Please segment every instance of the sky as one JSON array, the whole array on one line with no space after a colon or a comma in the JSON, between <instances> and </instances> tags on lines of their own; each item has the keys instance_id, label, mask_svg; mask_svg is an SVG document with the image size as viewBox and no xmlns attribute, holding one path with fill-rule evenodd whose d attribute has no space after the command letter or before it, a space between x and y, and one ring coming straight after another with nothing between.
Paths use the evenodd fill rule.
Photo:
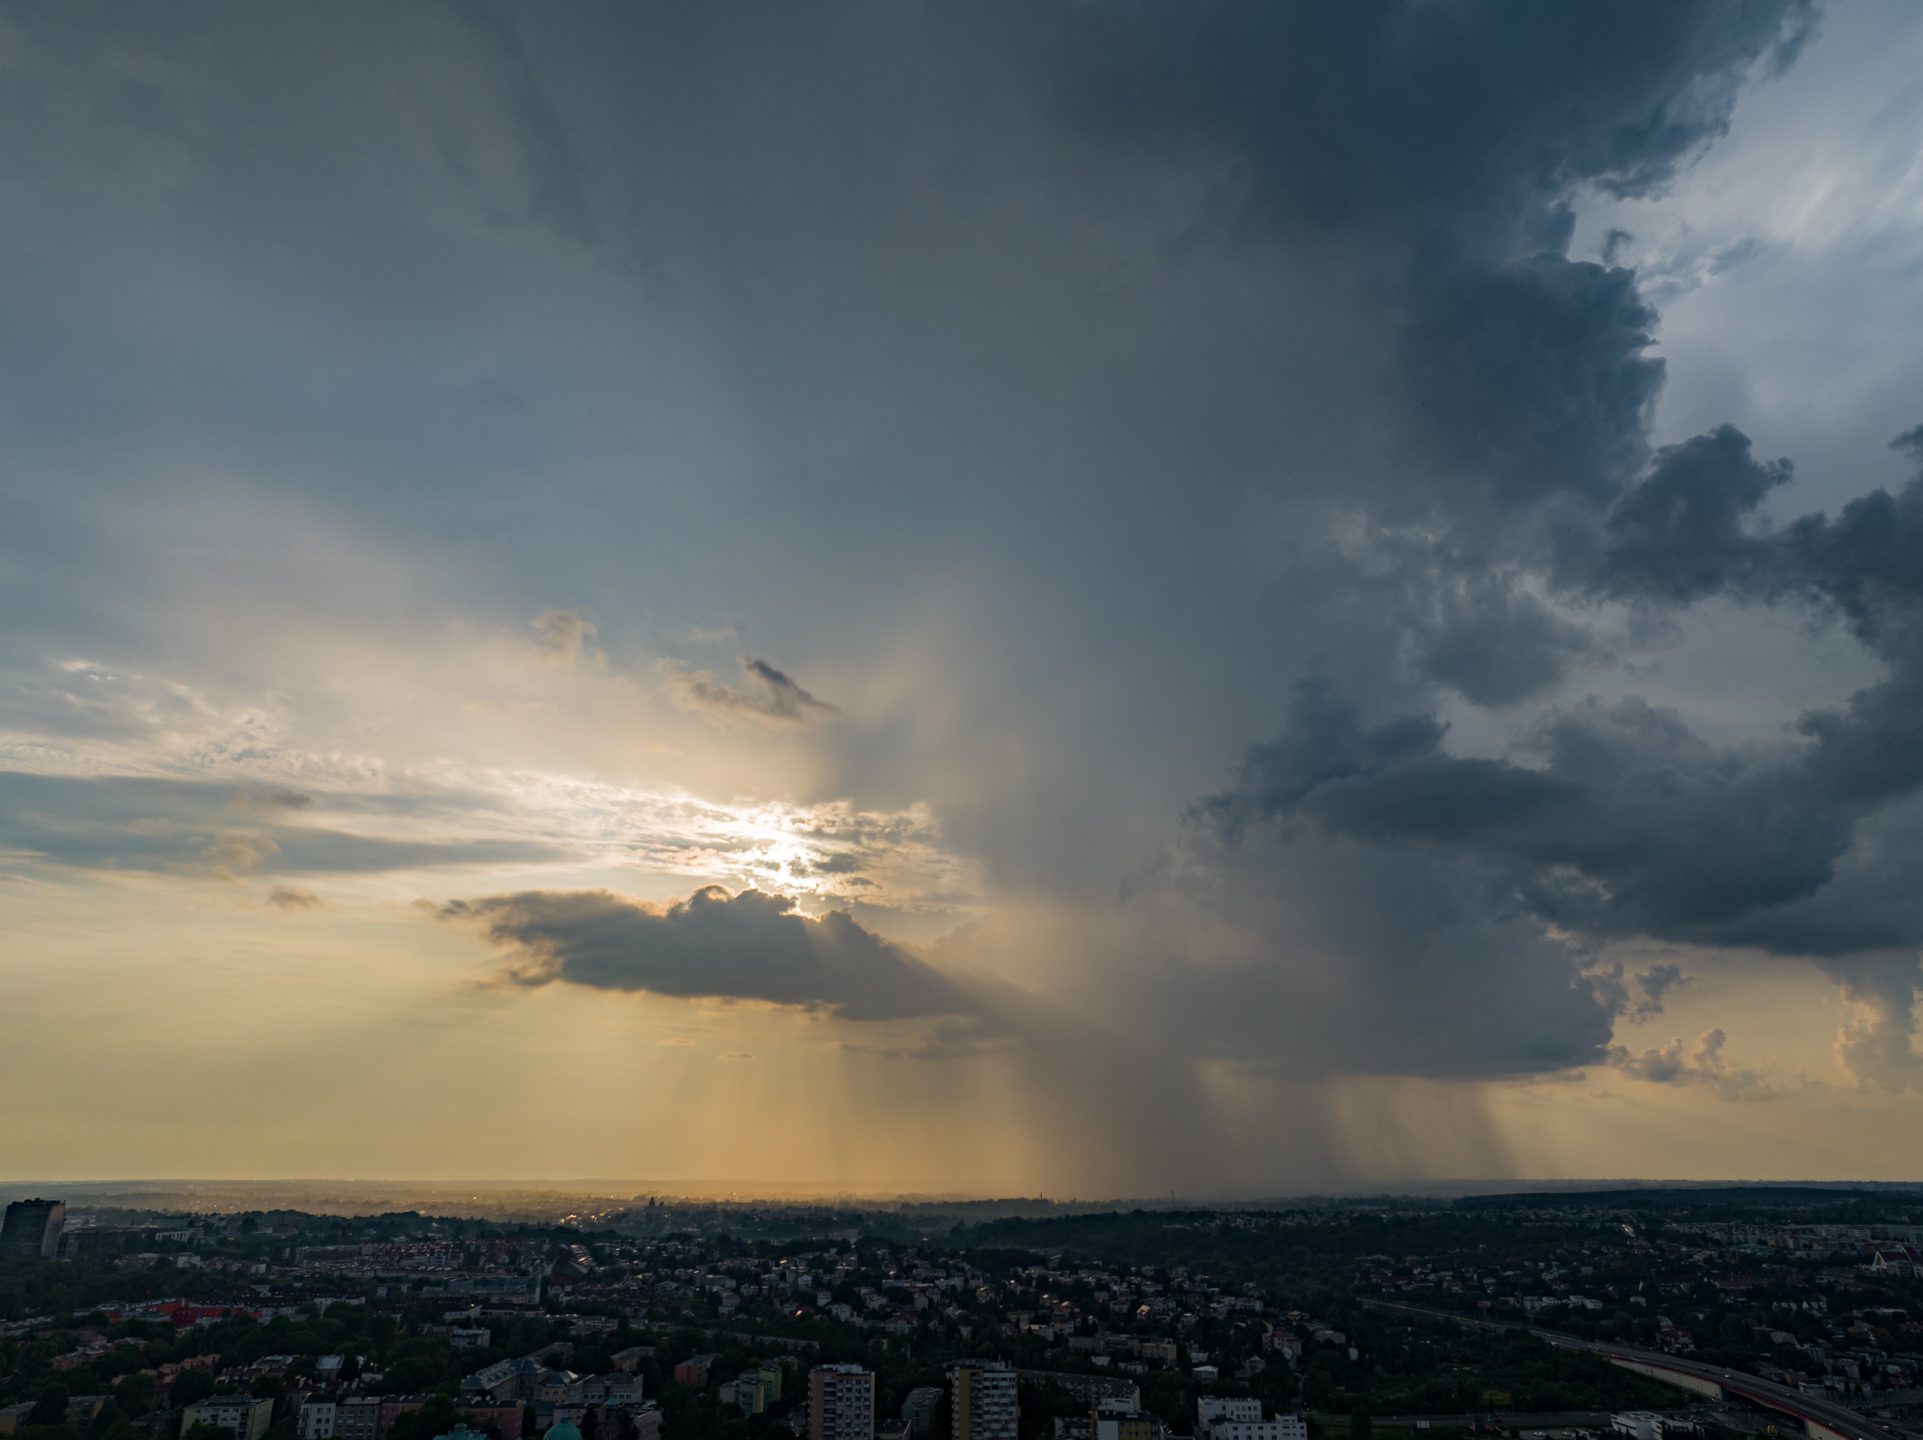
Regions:
<instances>
[{"instance_id":1,"label":"sky","mask_svg":"<svg viewBox=\"0 0 1923 1440\"><path fill-rule=\"evenodd\" d=\"M1245 3L1157 0L710 6L462 3L0 7L0 963L6 1178L700 1179L930 1194L1253 1196L1508 1177L1918 1179L1923 968L1923 12L1884 0Z\"/></svg>"}]
</instances>

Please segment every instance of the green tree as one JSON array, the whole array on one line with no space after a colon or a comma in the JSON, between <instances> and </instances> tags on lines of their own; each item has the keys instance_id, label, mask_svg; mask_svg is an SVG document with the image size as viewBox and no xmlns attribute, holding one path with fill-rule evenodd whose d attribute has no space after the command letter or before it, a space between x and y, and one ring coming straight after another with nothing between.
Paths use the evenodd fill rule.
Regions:
<instances>
[{"instance_id":1,"label":"green tree","mask_svg":"<svg viewBox=\"0 0 1923 1440\"><path fill-rule=\"evenodd\" d=\"M204 1369L182 1371L174 1380L170 1392L170 1403L177 1407L184 1407L206 1398L214 1393L216 1382L211 1372Z\"/></svg>"},{"instance_id":2,"label":"green tree","mask_svg":"<svg viewBox=\"0 0 1923 1440\"><path fill-rule=\"evenodd\" d=\"M55 1382L47 1385L38 1398L29 1417L29 1423L42 1426L60 1425L65 1421L70 1398L65 1385Z\"/></svg>"},{"instance_id":3,"label":"green tree","mask_svg":"<svg viewBox=\"0 0 1923 1440\"><path fill-rule=\"evenodd\" d=\"M112 1387L112 1393L123 1410L131 1416L146 1415L153 1407L155 1385L153 1376L136 1372L125 1376Z\"/></svg>"},{"instance_id":4,"label":"green tree","mask_svg":"<svg viewBox=\"0 0 1923 1440\"><path fill-rule=\"evenodd\" d=\"M134 1440L136 1433L133 1423L115 1400L109 1399L102 1406L89 1425L86 1434L86 1440Z\"/></svg>"},{"instance_id":5,"label":"green tree","mask_svg":"<svg viewBox=\"0 0 1923 1440\"><path fill-rule=\"evenodd\" d=\"M1372 1418L1366 1406L1357 1406L1351 1416L1349 1426L1349 1440L1370 1440L1372 1432Z\"/></svg>"}]
</instances>

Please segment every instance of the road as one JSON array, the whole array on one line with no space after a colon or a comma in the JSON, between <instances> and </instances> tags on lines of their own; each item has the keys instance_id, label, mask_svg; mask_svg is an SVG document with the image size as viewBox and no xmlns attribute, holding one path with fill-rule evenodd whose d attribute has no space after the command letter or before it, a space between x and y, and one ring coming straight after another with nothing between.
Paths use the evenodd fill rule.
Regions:
<instances>
[{"instance_id":1,"label":"road","mask_svg":"<svg viewBox=\"0 0 1923 1440\"><path fill-rule=\"evenodd\" d=\"M1587 1341L1559 1332L1525 1326L1520 1327L1417 1306L1370 1299L1363 1304L1489 1329L1524 1328L1553 1346L1594 1353L1627 1366L1643 1367L1714 1384L1725 1392L1798 1418L1809 1428L1818 1427L1841 1440L1903 1440L1896 1432L1884 1429L1848 1407L1751 1375L1667 1354L1601 1342Z\"/></svg>"}]
</instances>

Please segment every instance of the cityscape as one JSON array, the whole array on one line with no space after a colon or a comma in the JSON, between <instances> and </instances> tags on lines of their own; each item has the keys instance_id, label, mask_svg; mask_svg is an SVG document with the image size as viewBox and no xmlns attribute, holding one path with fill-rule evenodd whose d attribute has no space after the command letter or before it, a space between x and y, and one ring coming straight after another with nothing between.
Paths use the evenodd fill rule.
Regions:
<instances>
[{"instance_id":1,"label":"cityscape","mask_svg":"<svg viewBox=\"0 0 1923 1440\"><path fill-rule=\"evenodd\" d=\"M1923 1440L1923 0L0 0L0 1440Z\"/></svg>"},{"instance_id":2,"label":"cityscape","mask_svg":"<svg viewBox=\"0 0 1923 1440\"><path fill-rule=\"evenodd\" d=\"M0 1234L3 1430L24 1440L611 1440L760 1440L773 1434L828 1440L1461 1440L1472 1435L1736 1439L1801 1427L1825 1440L1914 1440L1923 1424L1923 1190L1744 1186L1306 1202L1287 1208L1089 1210L933 1226L902 1206L859 1213L746 1203L724 1210L638 1195L622 1212L588 1224L519 1224L415 1211L356 1217L286 1211L184 1214L72 1213L57 1199L12 1201Z\"/></svg>"}]
</instances>

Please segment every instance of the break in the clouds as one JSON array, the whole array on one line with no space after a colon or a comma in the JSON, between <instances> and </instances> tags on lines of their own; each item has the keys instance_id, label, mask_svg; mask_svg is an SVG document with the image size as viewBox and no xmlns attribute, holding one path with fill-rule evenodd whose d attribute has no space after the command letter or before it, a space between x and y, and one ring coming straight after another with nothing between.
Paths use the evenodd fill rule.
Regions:
<instances>
[{"instance_id":1,"label":"break in the clouds","mask_svg":"<svg viewBox=\"0 0 1923 1440\"><path fill-rule=\"evenodd\" d=\"M1917 1103L1923 825L1923 362L1910 283L1923 243L1907 148L1889 145L1923 24L1900 6L1697 0L1159 4L512 9L488 4L1 15L0 180L15 220L0 237L6 526L0 540L0 852L37 947L97 923L258 926L249 1003L278 1006L273 956L369 954L489 1013L615 1016L649 1040L600 1042L616 1057L755 1056L675 1092L719 1134L763 1075L792 1135L905 1134L955 1096L1002 1129L1010 1173L1150 1187L1528 1167L1491 1117L1518 1094L1572 1119L1624 1087L1674 1108L1770 1098L1776 1116ZM825 1054L911 1078L783 1082ZM1172 1147L1146 1156L1115 1117L1114 1085ZM728 1033L686 1046L644 1030L695 1013ZM1828 989L1839 1015L1800 1002L1732 1000L1795 984Z\"/></svg>"}]
</instances>

